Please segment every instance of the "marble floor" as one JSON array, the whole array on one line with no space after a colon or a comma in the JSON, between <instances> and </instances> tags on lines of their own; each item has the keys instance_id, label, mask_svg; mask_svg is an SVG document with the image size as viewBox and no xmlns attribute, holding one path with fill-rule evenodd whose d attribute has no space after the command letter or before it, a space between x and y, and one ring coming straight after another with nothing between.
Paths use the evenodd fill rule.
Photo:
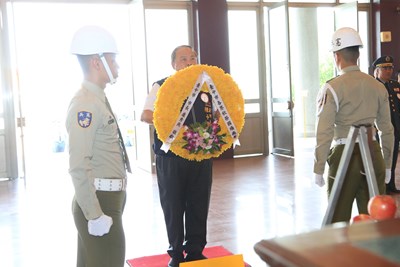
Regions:
<instances>
[{"instance_id":1,"label":"marble floor","mask_svg":"<svg viewBox=\"0 0 400 267\"><path fill-rule=\"evenodd\" d=\"M315 185L312 179L312 148L300 143L295 158L291 158L274 155L220 160L214 160L214 177L208 225L208 246L221 245L236 254L243 254L245 261L255 267L267 266L255 253L253 245L262 239L305 232L319 229L327 207L326 187L321 188ZM76 232L70 208L73 191L72 184L67 173L67 159L65 153L57 153L48 158L37 158L28 165L26 180L0 181L0 267L28 267L32 266L51 267L66 267L75 266L76 248ZM126 252L126 259L164 253L168 246L163 217L158 198L158 191L155 175L136 168L130 177L127 192L128 198L124 216L124 224L127 245Z\"/></svg>"}]
</instances>

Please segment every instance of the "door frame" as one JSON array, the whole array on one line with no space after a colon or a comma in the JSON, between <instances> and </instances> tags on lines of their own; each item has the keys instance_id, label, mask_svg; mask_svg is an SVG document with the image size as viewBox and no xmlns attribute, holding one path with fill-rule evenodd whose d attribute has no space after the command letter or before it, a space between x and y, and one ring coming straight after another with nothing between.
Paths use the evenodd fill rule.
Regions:
<instances>
[{"instance_id":1,"label":"door frame","mask_svg":"<svg viewBox=\"0 0 400 267\"><path fill-rule=\"evenodd\" d=\"M269 63L269 70L268 74L269 78L269 106L271 137L271 148L273 154L288 156L294 157L293 108L293 103L290 63L290 51L289 42L290 38L289 33L288 8L288 0L283 1L268 7L266 13L268 15L267 32L266 34L268 42L267 53L269 56L268 65ZM287 61L276 64L273 62L273 58L276 54L271 50L274 48L271 40L276 40L271 38L271 25L276 22L271 22L271 12L279 8L284 8L283 24L284 24L284 33L277 37L284 36L283 42L286 48L286 55L280 56ZM287 84L288 88L284 88L286 94L275 97L274 90L275 86L273 68L280 64L281 69L287 69L287 77L279 77L281 81L287 79ZM282 89L278 90L282 93Z\"/></svg>"},{"instance_id":2,"label":"door frame","mask_svg":"<svg viewBox=\"0 0 400 267\"><path fill-rule=\"evenodd\" d=\"M2 91L0 95L3 109L0 115L0 119L3 123L3 127L0 130L0 156L1 160L0 169L0 178L14 179L19 177L18 165L17 142L17 132L15 116L14 99L15 98L13 89L17 83L14 81L19 76L13 76L11 58L12 48L11 50L12 43L9 39L10 34L9 31L10 26L9 23L9 15L7 12L7 1L3 0L0 0L0 10L2 10L1 22L3 26L0 32L0 38L1 44L0 49L1 71L0 75L1 89ZM22 119L19 119L20 134L22 140L23 138L23 127L21 127ZM22 162L24 162L23 157L22 158Z\"/></svg>"}]
</instances>

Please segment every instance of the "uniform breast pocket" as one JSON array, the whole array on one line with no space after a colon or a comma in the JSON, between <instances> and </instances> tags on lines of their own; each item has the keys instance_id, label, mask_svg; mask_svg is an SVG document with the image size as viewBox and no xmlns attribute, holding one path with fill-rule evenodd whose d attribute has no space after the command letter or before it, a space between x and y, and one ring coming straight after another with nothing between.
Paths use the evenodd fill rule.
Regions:
<instances>
[{"instance_id":1,"label":"uniform breast pocket","mask_svg":"<svg viewBox=\"0 0 400 267\"><path fill-rule=\"evenodd\" d=\"M103 118L103 134L113 138L117 136L118 136L118 127L114 117L111 115L105 115Z\"/></svg>"}]
</instances>

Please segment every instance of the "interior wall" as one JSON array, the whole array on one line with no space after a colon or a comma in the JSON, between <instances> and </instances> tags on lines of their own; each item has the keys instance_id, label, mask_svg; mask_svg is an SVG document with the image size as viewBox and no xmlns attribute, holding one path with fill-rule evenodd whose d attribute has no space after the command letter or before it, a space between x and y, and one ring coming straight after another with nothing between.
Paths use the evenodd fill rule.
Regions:
<instances>
[{"instance_id":1,"label":"interior wall","mask_svg":"<svg viewBox=\"0 0 400 267\"><path fill-rule=\"evenodd\" d=\"M372 8L373 20L373 25L372 30L376 29L375 30L374 35L375 36L374 41L375 49L373 49L375 52L372 59L373 60L383 55L390 55L394 57L395 71L400 70L400 32L398 29L398 25L400 25L400 0L375 0ZM380 35L381 32L391 32L391 42L381 42Z\"/></svg>"},{"instance_id":2,"label":"interior wall","mask_svg":"<svg viewBox=\"0 0 400 267\"><path fill-rule=\"evenodd\" d=\"M201 63L217 66L221 68L228 73L230 72L229 65L229 43L228 28L227 5L226 0L215 0L211 1L207 0L198 0L198 23L199 45Z\"/></svg>"},{"instance_id":3,"label":"interior wall","mask_svg":"<svg viewBox=\"0 0 400 267\"><path fill-rule=\"evenodd\" d=\"M225 0L198 0L197 6L198 10L198 32L200 63L216 66L222 69L227 73L230 73L229 50L228 21L227 8L227 4ZM231 147L221 155L220 158L233 158L233 150Z\"/></svg>"}]
</instances>

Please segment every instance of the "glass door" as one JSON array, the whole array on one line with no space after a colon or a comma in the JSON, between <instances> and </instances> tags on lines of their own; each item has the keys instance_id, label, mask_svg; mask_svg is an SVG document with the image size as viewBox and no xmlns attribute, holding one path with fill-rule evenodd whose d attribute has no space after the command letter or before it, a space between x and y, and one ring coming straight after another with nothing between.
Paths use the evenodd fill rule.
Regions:
<instances>
[{"instance_id":1,"label":"glass door","mask_svg":"<svg viewBox=\"0 0 400 267\"><path fill-rule=\"evenodd\" d=\"M254 9L230 8L228 12L229 38L230 74L237 83L243 94L245 101L245 124L240 136L240 146L235 147L233 155L238 156L267 154L268 148L264 145L268 143L264 135L267 122L263 98L265 94L265 81L264 76L259 74L263 72L264 61L262 61L263 55L260 42L259 33L261 32L259 24L259 9Z\"/></svg>"},{"instance_id":2,"label":"glass door","mask_svg":"<svg viewBox=\"0 0 400 267\"><path fill-rule=\"evenodd\" d=\"M145 42L145 49L141 49L142 54L141 57L145 57L145 65L147 69L143 69L143 64L137 64L137 57L133 59L134 64L135 74L143 73L142 77L138 77L138 79L146 78L146 83L142 82L139 87L135 85L134 90L136 98L135 101L136 118L135 125L140 142L137 143L137 148L140 153L138 156L138 167L150 172L155 172L155 165L154 154L152 148L154 132L154 126L140 122L140 116L143 110L145 99L153 84L157 81L171 75L175 72L171 64L171 53L177 46L184 45L190 45L194 46L191 36L193 36L191 29L189 29L192 19L190 11L191 6L183 3L171 3L166 9L165 5L155 4L146 5L139 11L140 7L134 7L138 12L142 12L145 16L138 14L134 18L133 27L137 30L131 34L137 37L133 44L136 46L138 41ZM145 31L141 35L138 25L142 26ZM132 52L137 53L137 50ZM134 82L137 83L137 78Z\"/></svg>"},{"instance_id":3,"label":"glass door","mask_svg":"<svg viewBox=\"0 0 400 267\"><path fill-rule=\"evenodd\" d=\"M133 95L132 80L129 10L126 5L118 4L93 4L8 2L8 12L13 15L9 28L13 29L15 44L15 55L13 68L17 74L19 92L14 95L19 98L20 107L15 107L21 120L25 121L23 140L25 150L18 153L25 156L27 181L31 177L41 177L45 174L49 175L62 172L67 173L68 167L68 146L65 125L65 118L70 99L79 88L82 80L82 74L76 57L70 54L69 50L73 34L80 27L86 25L99 25L110 31L116 39L119 51L117 59L120 66L118 82L114 85L106 88L106 93L118 118L130 158L134 161L135 142L132 126Z\"/></svg>"},{"instance_id":4,"label":"glass door","mask_svg":"<svg viewBox=\"0 0 400 267\"><path fill-rule=\"evenodd\" d=\"M2 26L0 30L0 76L0 87L1 85L0 94L0 180L14 179L19 177L21 175L18 171L16 124L14 113L14 109L13 84L11 71L11 49L7 37L9 33L7 7L5 1L0 1L0 6L1 14L0 22Z\"/></svg>"},{"instance_id":5,"label":"glass door","mask_svg":"<svg viewBox=\"0 0 400 267\"><path fill-rule=\"evenodd\" d=\"M334 12L335 30L336 30L342 27L350 27L356 30L358 30L358 13L357 2L351 2L353 3L342 4L335 7Z\"/></svg>"},{"instance_id":6,"label":"glass door","mask_svg":"<svg viewBox=\"0 0 400 267\"><path fill-rule=\"evenodd\" d=\"M290 156L294 156L293 125L293 109L294 105L292 97L291 86L290 62L288 24L288 6L286 0L267 9L266 13L268 16L268 38L269 42L270 76L270 98L271 104L270 108L272 136L272 153Z\"/></svg>"}]
</instances>

